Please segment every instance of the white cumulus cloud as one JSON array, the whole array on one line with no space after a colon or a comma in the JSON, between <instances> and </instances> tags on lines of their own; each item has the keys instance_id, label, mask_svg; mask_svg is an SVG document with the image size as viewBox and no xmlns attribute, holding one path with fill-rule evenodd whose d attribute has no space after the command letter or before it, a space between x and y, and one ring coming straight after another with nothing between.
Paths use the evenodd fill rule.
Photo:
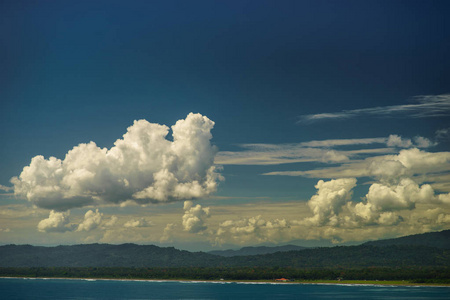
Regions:
<instances>
[{"instance_id":1,"label":"white cumulus cloud","mask_svg":"<svg viewBox=\"0 0 450 300\"><path fill-rule=\"evenodd\" d=\"M135 121L124 136L116 141L111 149L100 148L93 142L78 145L68 152L63 160L53 157L47 159L39 155L32 158L30 165L25 167L19 176L11 178L16 196L24 197L38 207L60 211L100 202L106 202L119 204L131 199L140 204L165 202L189 199L206 196L216 191L217 185L222 178L214 164L214 160L217 150L210 142L214 122L202 115L190 113L184 120L178 120L172 128L173 141L168 140L169 127L144 120Z\"/></svg>"},{"instance_id":2,"label":"white cumulus cloud","mask_svg":"<svg viewBox=\"0 0 450 300\"><path fill-rule=\"evenodd\" d=\"M172 223L168 223L170 224L167 224L163 231L163 233L160 239L160 242L163 243L168 243L173 241L173 239L172 235L176 227L176 224Z\"/></svg>"},{"instance_id":3,"label":"white cumulus cloud","mask_svg":"<svg viewBox=\"0 0 450 300\"><path fill-rule=\"evenodd\" d=\"M124 227L133 228L149 227L153 225L153 223L144 218L139 218L141 219L134 219L127 221L124 225Z\"/></svg>"},{"instance_id":4,"label":"white cumulus cloud","mask_svg":"<svg viewBox=\"0 0 450 300\"><path fill-rule=\"evenodd\" d=\"M443 205L450 204L447 198L450 194L443 194L437 195L432 187L428 184L419 185L410 178L404 177L397 184L387 183L382 183L378 182L371 185L368 192L364 198L363 201L354 205L349 202L347 205L352 215L352 219L359 225L366 224L394 225L403 220L401 213L407 211L415 211L417 205L421 204L436 208L437 209Z\"/></svg>"},{"instance_id":5,"label":"white cumulus cloud","mask_svg":"<svg viewBox=\"0 0 450 300\"><path fill-rule=\"evenodd\" d=\"M91 210L87 211L81 224L79 224L77 231L90 231L95 229L101 224L102 220L103 214L99 212L98 208L95 212Z\"/></svg>"},{"instance_id":6,"label":"white cumulus cloud","mask_svg":"<svg viewBox=\"0 0 450 300\"><path fill-rule=\"evenodd\" d=\"M386 141L387 146L392 147L397 147L408 148L412 146L413 144L411 140L409 139L404 139L401 137L397 135L390 135L388 138L387 143Z\"/></svg>"},{"instance_id":7,"label":"white cumulus cloud","mask_svg":"<svg viewBox=\"0 0 450 300\"><path fill-rule=\"evenodd\" d=\"M337 216L346 202L350 200L352 195L352 190L356 185L356 178L342 178L340 179L332 180L327 182L320 180L315 187L318 191L308 202L308 206L309 206L314 215L310 220L314 223L320 225L330 224L333 225L337 224Z\"/></svg>"},{"instance_id":8,"label":"white cumulus cloud","mask_svg":"<svg viewBox=\"0 0 450 300\"><path fill-rule=\"evenodd\" d=\"M109 219L109 220L104 223L104 227L106 228L107 227L111 227L115 225L118 220L118 217L114 215Z\"/></svg>"},{"instance_id":9,"label":"white cumulus cloud","mask_svg":"<svg viewBox=\"0 0 450 300\"><path fill-rule=\"evenodd\" d=\"M379 180L371 184L367 193L359 202L351 199L352 194L351 190L356 186L356 178L343 178L327 181L320 180L316 186L318 192L309 200L308 204L314 216L299 222L305 225L312 225L353 228L360 228L365 225L381 225L390 226L405 221L404 216L408 215L408 211L415 211L418 204L438 208L450 204L450 194L437 194L429 183L420 184L415 181L414 175L419 174L423 176L429 172L436 172L448 170L448 152L434 153L429 153L414 148L400 151L399 155L380 157L371 161L368 170L370 175ZM447 220L443 215L442 220Z\"/></svg>"},{"instance_id":10,"label":"white cumulus cloud","mask_svg":"<svg viewBox=\"0 0 450 300\"><path fill-rule=\"evenodd\" d=\"M416 136L413 143L410 139L400 137L402 136L394 135L390 135L387 140L386 144L390 147L410 148L411 147L423 148L427 148L435 145L435 143L426 138L421 136Z\"/></svg>"},{"instance_id":11,"label":"white cumulus cloud","mask_svg":"<svg viewBox=\"0 0 450 300\"><path fill-rule=\"evenodd\" d=\"M204 208L200 205L193 206L192 201L184 201L184 208L185 212L182 218L183 229L191 233L198 233L207 229L205 225L206 218L210 217L210 212L209 207Z\"/></svg>"},{"instance_id":12,"label":"white cumulus cloud","mask_svg":"<svg viewBox=\"0 0 450 300\"><path fill-rule=\"evenodd\" d=\"M424 202L423 203L434 201L434 191L430 185L426 184L420 186L412 180L407 178L401 180L398 185L388 185L377 183L372 184L366 197L368 202L375 206L379 211L392 211L406 209L413 209L416 203Z\"/></svg>"},{"instance_id":13,"label":"white cumulus cloud","mask_svg":"<svg viewBox=\"0 0 450 300\"><path fill-rule=\"evenodd\" d=\"M39 222L38 227L38 231L43 232L57 232L62 233L68 231L72 231L74 228L74 226L68 223L70 222L69 217L70 213L68 212L55 212L53 209L50 213L48 218L43 220Z\"/></svg>"},{"instance_id":14,"label":"white cumulus cloud","mask_svg":"<svg viewBox=\"0 0 450 300\"><path fill-rule=\"evenodd\" d=\"M290 225L288 221L284 219L265 220L259 214L257 217L245 218L237 220L228 220L221 223L220 224L216 234L215 243L220 245L227 242L231 242L239 244L244 244L250 242L255 242L259 243L264 242L279 242L286 239L286 235L290 235L289 228L290 230Z\"/></svg>"}]
</instances>

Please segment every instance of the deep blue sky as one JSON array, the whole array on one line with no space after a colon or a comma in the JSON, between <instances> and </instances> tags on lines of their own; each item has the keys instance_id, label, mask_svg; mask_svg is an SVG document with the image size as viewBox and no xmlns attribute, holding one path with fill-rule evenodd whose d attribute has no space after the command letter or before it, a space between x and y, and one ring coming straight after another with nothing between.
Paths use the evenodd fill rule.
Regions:
<instances>
[{"instance_id":1,"label":"deep blue sky","mask_svg":"<svg viewBox=\"0 0 450 300\"><path fill-rule=\"evenodd\" d=\"M137 118L170 126L190 112L199 112L217 123L213 131L213 142L222 151L239 149L238 144L257 143L297 143L315 140L388 137L392 133L409 139L419 135L434 140L436 130L450 127L448 117L426 118L363 116L347 120L320 122L299 122L301 116L306 115L376 107L410 104L417 95L444 95L450 91L450 26L449 1L132 1L11 1L0 3L0 132L2 143L0 150L0 184L10 186L10 177L19 175L34 155L54 156L63 159L68 150L80 143L94 141L101 147L110 147ZM219 189L219 195L238 197L251 196L264 196L308 199L315 191L313 186L317 180L294 177L275 177L258 175L269 171L304 170L311 167L307 163L273 166L225 166L224 173L226 180ZM434 151L449 151L448 139L435 146Z\"/></svg>"},{"instance_id":2,"label":"deep blue sky","mask_svg":"<svg viewBox=\"0 0 450 300\"><path fill-rule=\"evenodd\" d=\"M213 1L43 1L2 1L0 34L3 46L1 50L1 127L4 144L1 150L3 184L37 153L60 157L76 144L93 140L102 146L110 146L135 119L143 118L163 124L172 124L192 111L206 115L217 123L214 133L214 141L222 150L235 143L276 142L298 142L303 140L337 138L345 135L327 129L330 124L301 127L295 125L298 115L406 103L411 96L447 93L450 80L450 25L446 13L449 4L445 1ZM350 131L353 125L341 124L346 137L366 137L372 123L359 122L358 130ZM400 134L409 132L409 125L387 123L383 126ZM414 134L426 134L433 130L426 123Z\"/></svg>"}]
</instances>

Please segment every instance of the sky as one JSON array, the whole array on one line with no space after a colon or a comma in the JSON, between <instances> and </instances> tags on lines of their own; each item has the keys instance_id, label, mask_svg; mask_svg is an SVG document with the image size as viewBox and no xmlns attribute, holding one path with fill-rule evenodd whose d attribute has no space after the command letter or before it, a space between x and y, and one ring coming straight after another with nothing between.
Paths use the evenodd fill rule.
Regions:
<instances>
[{"instance_id":1,"label":"sky","mask_svg":"<svg viewBox=\"0 0 450 300\"><path fill-rule=\"evenodd\" d=\"M196 1L5 1L0 2L0 140L0 244L51 245L93 243L126 243L149 244L198 251L260 245L281 245L326 246L355 244L373 240L450 229L450 21L447 16L449 1Z\"/></svg>"}]
</instances>

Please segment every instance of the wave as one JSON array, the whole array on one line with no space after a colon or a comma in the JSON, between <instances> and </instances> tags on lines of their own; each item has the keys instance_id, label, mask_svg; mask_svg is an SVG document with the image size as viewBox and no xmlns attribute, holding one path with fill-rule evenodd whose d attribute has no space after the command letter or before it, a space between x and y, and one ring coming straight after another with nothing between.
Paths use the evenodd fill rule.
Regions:
<instances>
[{"instance_id":1,"label":"wave","mask_svg":"<svg viewBox=\"0 0 450 300\"><path fill-rule=\"evenodd\" d=\"M240 281L235 283L239 284L254 285L265 285L263 284L278 285L285 284L285 283L269 282L242 282Z\"/></svg>"},{"instance_id":2,"label":"wave","mask_svg":"<svg viewBox=\"0 0 450 300\"><path fill-rule=\"evenodd\" d=\"M208 283L215 284L231 284L235 282L225 281L205 281L195 280L189 281L183 280L181 281L177 281L177 282L189 284L189 283L200 284Z\"/></svg>"}]
</instances>

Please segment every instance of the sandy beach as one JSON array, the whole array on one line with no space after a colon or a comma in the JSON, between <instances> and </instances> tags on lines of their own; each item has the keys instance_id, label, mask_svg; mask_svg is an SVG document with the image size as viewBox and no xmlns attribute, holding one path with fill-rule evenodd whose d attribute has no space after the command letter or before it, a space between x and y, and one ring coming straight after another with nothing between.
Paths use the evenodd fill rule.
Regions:
<instances>
[{"instance_id":1,"label":"sandy beach","mask_svg":"<svg viewBox=\"0 0 450 300\"><path fill-rule=\"evenodd\" d=\"M180 279L143 279L135 278L137 279L127 278L81 278L59 277L0 277L3 279L14 279L37 280L73 280L96 281L127 281L150 282L175 282L200 283L233 284L231 283L240 284L291 284L326 285L360 285L383 286L425 286L446 287L450 287L450 284L434 283L413 283L406 281L378 281L370 280L366 281L360 280L328 280L306 281L298 280L283 282L272 280L202 280Z\"/></svg>"}]
</instances>

